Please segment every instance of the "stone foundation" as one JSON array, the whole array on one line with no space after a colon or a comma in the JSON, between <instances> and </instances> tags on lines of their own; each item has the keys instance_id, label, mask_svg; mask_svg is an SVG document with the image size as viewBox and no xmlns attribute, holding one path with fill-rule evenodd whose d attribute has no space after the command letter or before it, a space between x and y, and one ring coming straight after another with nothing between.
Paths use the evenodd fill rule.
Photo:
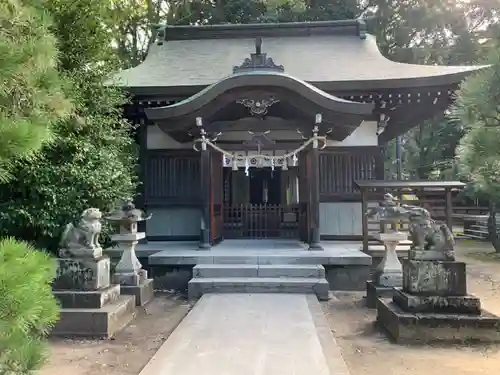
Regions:
<instances>
[{"instance_id":1,"label":"stone foundation","mask_svg":"<svg viewBox=\"0 0 500 375\"><path fill-rule=\"evenodd\" d=\"M392 298L394 291L394 287L389 287L377 285L374 281L366 281L366 298L365 302L367 307L372 309L376 308L377 299L381 297L388 298Z\"/></svg>"},{"instance_id":2,"label":"stone foundation","mask_svg":"<svg viewBox=\"0 0 500 375\"><path fill-rule=\"evenodd\" d=\"M121 293L124 295L129 295L134 296L136 306L143 306L153 299L154 295L153 280L151 279L147 279L139 283L141 284L137 286L133 286L121 285Z\"/></svg>"},{"instance_id":3,"label":"stone foundation","mask_svg":"<svg viewBox=\"0 0 500 375\"><path fill-rule=\"evenodd\" d=\"M448 342L452 343L481 342L500 342L500 318L486 311L482 310L480 315L463 314L423 313L410 313L404 311L390 299L380 297L377 301L377 322L389 335L395 342L405 344L425 344L433 342Z\"/></svg>"},{"instance_id":4,"label":"stone foundation","mask_svg":"<svg viewBox=\"0 0 500 375\"><path fill-rule=\"evenodd\" d=\"M148 270L151 278L154 280L154 290L175 290L181 292L186 292L188 289L188 284L193 276L193 265L183 265L179 266L150 266Z\"/></svg>"},{"instance_id":5,"label":"stone foundation","mask_svg":"<svg viewBox=\"0 0 500 375\"><path fill-rule=\"evenodd\" d=\"M403 264L403 287L394 289L392 298L377 298L377 323L384 328L392 339L399 343L426 343L435 341L458 342L480 341L485 342L500 342L500 318L481 309L480 299L467 294L466 275L466 264L461 262L437 260L420 260L432 256L432 252L424 255L422 250L417 254L410 252L410 256L420 259L406 259ZM438 253L435 258L441 257Z\"/></svg>"},{"instance_id":6,"label":"stone foundation","mask_svg":"<svg viewBox=\"0 0 500 375\"><path fill-rule=\"evenodd\" d=\"M65 290L54 290L53 293L59 302L62 308L89 308L96 309L101 308L109 302L116 300L120 296L121 290L120 285L112 285L108 287L100 290L81 291Z\"/></svg>"},{"instance_id":7,"label":"stone foundation","mask_svg":"<svg viewBox=\"0 0 500 375\"><path fill-rule=\"evenodd\" d=\"M120 296L115 300L110 302L100 308L62 308L59 320L51 332L51 336L66 337L105 338L109 338L126 326L135 316L135 299L130 296Z\"/></svg>"},{"instance_id":8,"label":"stone foundation","mask_svg":"<svg viewBox=\"0 0 500 375\"><path fill-rule=\"evenodd\" d=\"M350 265L340 266L324 265L326 273L326 278L329 284L330 290L345 291L360 291L364 290L366 282L370 277L371 267L368 265Z\"/></svg>"},{"instance_id":9,"label":"stone foundation","mask_svg":"<svg viewBox=\"0 0 500 375\"><path fill-rule=\"evenodd\" d=\"M102 257L95 259L90 258L74 259L58 259L58 269L53 285L53 294L58 300L62 307L59 320L51 332L51 336L102 338L109 338L129 323L135 317L135 297L122 295L120 285L110 284L110 261L108 257Z\"/></svg>"},{"instance_id":10,"label":"stone foundation","mask_svg":"<svg viewBox=\"0 0 500 375\"><path fill-rule=\"evenodd\" d=\"M398 288L393 289L393 296L382 296L385 297L393 297L393 301L405 311L413 313L427 313L460 314L472 314L477 315L481 314L481 304L479 298L470 295L460 296L436 296L414 295L405 292Z\"/></svg>"}]
</instances>

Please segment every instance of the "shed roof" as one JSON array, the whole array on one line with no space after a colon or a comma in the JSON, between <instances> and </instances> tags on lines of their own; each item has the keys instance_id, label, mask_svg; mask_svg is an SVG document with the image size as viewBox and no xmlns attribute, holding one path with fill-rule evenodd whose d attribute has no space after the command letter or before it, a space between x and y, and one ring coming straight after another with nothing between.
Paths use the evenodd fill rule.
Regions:
<instances>
[{"instance_id":1,"label":"shed roof","mask_svg":"<svg viewBox=\"0 0 500 375\"><path fill-rule=\"evenodd\" d=\"M148 89L152 91L162 87L197 86L208 86L231 74L234 66L240 65L255 49L255 37L263 37L263 50L276 64L283 65L287 74L316 85L326 90L331 89L327 85L334 83L335 90L353 90L434 86L458 83L472 71L479 70L481 66L437 66L406 64L394 62L384 57L379 50L374 36L365 34L360 28L359 20L344 21L243 25L192 26L171 26L161 29L161 38L151 45L145 61L136 67L119 72L112 80L113 85L134 89Z\"/></svg>"}]
</instances>

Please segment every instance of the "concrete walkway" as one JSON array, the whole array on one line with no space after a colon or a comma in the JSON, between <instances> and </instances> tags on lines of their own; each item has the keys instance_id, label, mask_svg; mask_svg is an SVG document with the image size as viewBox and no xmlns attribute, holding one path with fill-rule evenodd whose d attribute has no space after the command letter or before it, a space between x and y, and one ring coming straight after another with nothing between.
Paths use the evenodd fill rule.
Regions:
<instances>
[{"instance_id":1,"label":"concrete walkway","mask_svg":"<svg viewBox=\"0 0 500 375\"><path fill-rule=\"evenodd\" d=\"M349 374L338 347L331 333L318 301L314 295L288 294L205 294L141 372L140 375L345 375Z\"/></svg>"}]
</instances>

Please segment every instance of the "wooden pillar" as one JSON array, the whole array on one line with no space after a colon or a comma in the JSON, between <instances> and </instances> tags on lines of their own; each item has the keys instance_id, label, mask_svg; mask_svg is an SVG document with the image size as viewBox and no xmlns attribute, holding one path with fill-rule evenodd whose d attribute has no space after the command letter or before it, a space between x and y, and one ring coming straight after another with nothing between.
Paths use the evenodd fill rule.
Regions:
<instances>
[{"instance_id":1,"label":"wooden pillar","mask_svg":"<svg viewBox=\"0 0 500 375\"><path fill-rule=\"evenodd\" d=\"M142 183L138 187L138 194L136 198L136 206L142 210L147 211L145 192L146 194L146 188L145 184L149 183L148 179L147 166L148 160L147 137L148 125L144 118L141 118L139 124L138 132L139 154L139 179ZM147 221L143 221L138 223L138 232L146 232ZM147 243L147 237L146 237L138 242L142 244Z\"/></svg>"},{"instance_id":2,"label":"wooden pillar","mask_svg":"<svg viewBox=\"0 0 500 375\"><path fill-rule=\"evenodd\" d=\"M310 221L310 232L309 241L310 239L309 248L311 250L322 250L320 243L320 216L319 209L320 201L319 178L320 175L319 170L319 149L317 144L314 144L312 149L310 152L310 171L309 175L310 199L309 205Z\"/></svg>"},{"instance_id":3,"label":"wooden pillar","mask_svg":"<svg viewBox=\"0 0 500 375\"><path fill-rule=\"evenodd\" d=\"M202 142L200 154L200 186L201 208L201 219L200 238L199 249L208 249L211 247L210 238L210 227L211 229L210 216L211 178L210 152L206 144ZM201 131L202 137L204 139L206 133L202 127ZM201 127L201 119L197 120L197 125Z\"/></svg>"},{"instance_id":4,"label":"wooden pillar","mask_svg":"<svg viewBox=\"0 0 500 375\"><path fill-rule=\"evenodd\" d=\"M368 210L368 202L367 191L365 188L361 188L361 199L362 221L362 225L363 247L363 251L367 252L368 248L368 218L366 214Z\"/></svg>"},{"instance_id":5,"label":"wooden pillar","mask_svg":"<svg viewBox=\"0 0 500 375\"><path fill-rule=\"evenodd\" d=\"M450 230L451 231L453 231L453 221L452 200L452 193L450 188L445 188L445 218L446 224Z\"/></svg>"}]
</instances>

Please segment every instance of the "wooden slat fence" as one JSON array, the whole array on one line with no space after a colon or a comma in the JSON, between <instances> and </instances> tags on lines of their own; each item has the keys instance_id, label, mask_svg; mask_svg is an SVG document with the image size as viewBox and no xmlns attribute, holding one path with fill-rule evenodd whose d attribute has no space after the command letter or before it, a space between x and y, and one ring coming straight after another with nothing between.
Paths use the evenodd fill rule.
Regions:
<instances>
[{"instance_id":1,"label":"wooden slat fence","mask_svg":"<svg viewBox=\"0 0 500 375\"><path fill-rule=\"evenodd\" d=\"M298 238L299 234L299 205L283 205L261 204L243 204L239 205L223 206L224 226L224 238L230 239L247 238L259 239L268 238Z\"/></svg>"}]
</instances>

